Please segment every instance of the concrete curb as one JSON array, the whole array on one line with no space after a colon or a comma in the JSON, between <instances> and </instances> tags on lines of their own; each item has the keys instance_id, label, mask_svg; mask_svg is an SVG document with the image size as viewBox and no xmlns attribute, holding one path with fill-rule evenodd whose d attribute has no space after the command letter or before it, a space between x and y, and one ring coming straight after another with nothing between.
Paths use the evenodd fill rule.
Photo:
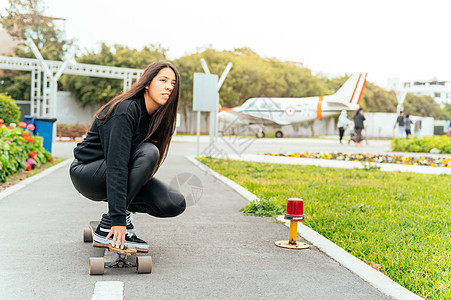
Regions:
<instances>
[{"instance_id":1,"label":"concrete curb","mask_svg":"<svg viewBox=\"0 0 451 300\"><path fill-rule=\"evenodd\" d=\"M38 180L39 180L48 175L59 169L68 165L72 162L72 159L68 159L56 165L49 168L42 172L31 177L21 181L14 185L8 188L1 192L0 193L0 200L6 197L15 192L16 192L25 187L29 184Z\"/></svg>"},{"instance_id":2,"label":"concrete curb","mask_svg":"<svg viewBox=\"0 0 451 300\"><path fill-rule=\"evenodd\" d=\"M299 222L298 227L298 232L303 237L329 256L385 294L396 299L424 299L398 284L382 273L374 269L359 259L350 254L320 234ZM258 197L236 183L212 170L197 160L192 156L185 156L188 160L205 172L209 172L211 175L229 186L245 198L246 200L251 201L258 199ZM281 216L276 219L282 221L288 228L290 223Z\"/></svg>"}]
</instances>

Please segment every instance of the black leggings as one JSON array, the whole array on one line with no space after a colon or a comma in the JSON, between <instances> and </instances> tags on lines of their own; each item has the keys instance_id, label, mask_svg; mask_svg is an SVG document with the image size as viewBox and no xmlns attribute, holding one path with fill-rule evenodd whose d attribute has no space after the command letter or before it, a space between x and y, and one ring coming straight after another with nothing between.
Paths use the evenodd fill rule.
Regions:
<instances>
[{"instance_id":1,"label":"black leggings","mask_svg":"<svg viewBox=\"0 0 451 300\"><path fill-rule=\"evenodd\" d=\"M345 131L344 127L339 127L339 139L341 143L342 140L344 135L344 131Z\"/></svg>"},{"instance_id":2,"label":"black leggings","mask_svg":"<svg viewBox=\"0 0 451 300\"><path fill-rule=\"evenodd\" d=\"M156 146L150 143L142 143L133 150L130 161L127 195L127 211L146 213L153 216L162 218L169 217L174 217L182 213L186 207L185 197L179 192L173 188L166 185L155 177L151 177L159 158L159 152ZM107 201L106 182L106 163L104 159L91 162L85 164L75 159L70 167L70 177L75 188L84 196L91 200L98 201Z\"/></svg>"}]
</instances>

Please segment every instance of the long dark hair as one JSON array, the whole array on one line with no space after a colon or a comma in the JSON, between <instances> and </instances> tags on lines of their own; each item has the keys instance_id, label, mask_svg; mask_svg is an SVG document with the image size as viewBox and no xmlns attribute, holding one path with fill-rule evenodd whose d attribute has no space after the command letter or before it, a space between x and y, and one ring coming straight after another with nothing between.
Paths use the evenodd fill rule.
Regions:
<instances>
[{"instance_id":1,"label":"long dark hair","mask_svg":"<svg viewBox=\"0 0 451 300\"><path fill-rule=\"evenodd\" d=\"M147 135L142 142L146 141L147 139L152 138L152 142L156 145L159 150L160 155L154 175L166 157L169 147L176 125L176 118L180 92L180 77L178 72L174 66L170 63L165 61L157 61L157 62L150 64L145 70L140 78L132 85L130 89L120 94L101 107L94 116L93 122L97 119L107 120L111 115L117 105L123 101L139 95L143 95L146 87L150 84L156 75L164 68L170 68L175 74L176 80L175 85L167 102L156 110L152 115L150 124ZM106 110L106 115L98 116Z\"/></svg>"}]
</instances>

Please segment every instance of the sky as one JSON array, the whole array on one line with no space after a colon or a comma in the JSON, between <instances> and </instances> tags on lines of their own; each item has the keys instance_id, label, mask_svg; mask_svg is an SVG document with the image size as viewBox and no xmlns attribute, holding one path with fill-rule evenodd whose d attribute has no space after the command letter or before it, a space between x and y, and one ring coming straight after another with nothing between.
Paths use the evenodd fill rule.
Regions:
<instances>
[{"instance_id":1,"label":"sky","mask_svg":"<svg viewBox=\"0 0 451 300\"><path fill-rule=\"evenodd\" d=\"M231 50L235 48L248 47L263 57L275 58L279 60L300 62L315 73L332 77L361 72L369 73L367 80L386 88L388 78L398 78L403 81L438 79L451 82L451 16L451 0L418 1L392 0L365 1L359 0L287 0L283 1L245 0L210 1L206 0L128 0L45 0L49 16L65 18L67 38L75 39L81 50L97 50L101 41L111 45L115 43L139 49L146 45L157 44L169 49L168 58L173 59L201 51L209 46L217 50ZM0 10L3 14L8 4L8 0L0 0Z\"/></svg>"}]
</instances>

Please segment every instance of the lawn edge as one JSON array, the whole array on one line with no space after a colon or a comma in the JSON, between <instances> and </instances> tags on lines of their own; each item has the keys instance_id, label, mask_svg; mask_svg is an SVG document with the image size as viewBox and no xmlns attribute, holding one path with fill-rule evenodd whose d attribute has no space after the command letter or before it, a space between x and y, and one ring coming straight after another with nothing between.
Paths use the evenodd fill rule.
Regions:
<instances>
[{"instance_id":1,"label":"lawn edge","mask_svg":"<svg viewBox=\"0 0 451 300\"><path fill-rule=\"evenodd\" d=\"M387 276L371 267L345 250L304 224L298 223L298 234L300 235L330 257L367 282L386 295L398 299L424 299L394 281ZM197 160L195 156L184 156L191 162L203 171L207 171L213 176L236 191L248 201L252 201L259 198L240 185L226 177L216 172ZM288 228L291 222L278 215L277 220L282 221Z\"/></svg>"}]
</instances>

